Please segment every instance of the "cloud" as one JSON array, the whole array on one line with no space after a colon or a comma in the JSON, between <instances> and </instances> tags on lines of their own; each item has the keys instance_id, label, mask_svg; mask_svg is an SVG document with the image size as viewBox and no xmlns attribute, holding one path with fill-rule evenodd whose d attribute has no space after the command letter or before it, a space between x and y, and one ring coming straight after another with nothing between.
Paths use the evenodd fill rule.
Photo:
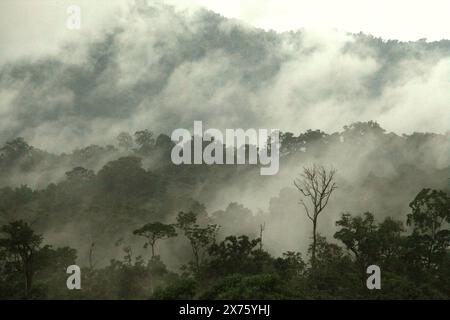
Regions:
<instances>
[{"instance_id":1,"label":"cloud","mask_svg":"<svg viewBox=\"0 0 450 320\"><path fill-rule=\"evenodd\" d=\"M354 121L376 120L389 130L404 133L419 131L443 132L447 130L449 91L448 80L450 44L445 41L435 43L417 42L413 43L389 42L363 35L352 35L336 31L304 31L293 33L266 32L204 10L185 11L163 5L149 6L143 4L118 7L100 24L59 46L57 55L52 51L45 53L39 52L7 62L0 68L0 112L3 116L0 136L3 141L22 135L35 146L58 152L70 150L74 147L94 143L110 143L119 132L149 128L157 132L169 133L175 128L192 126L194 120L203 120L208 127L227 128L278 128L296 133L311 128L334 131Z\"/></svg>"},{"instance_id":2,"label":"cloud","mask_svg":"<svg viewBox=\"0 0 450 320\"><path fill-rule=\"evenodd\" d=\"M446 14L450 9L450 3L445 0L431 0L426 2L419 0L398 0L394 2L387 0L374 1L368 0L342 0L338 2L333 0L318 0L314 1L302 0L230 0L226 1L216 0L170 0L166 2L187 8L195 6L203 6L227 17L239 19L259 28L272 29L281 32L304 28L311 29L337 29L342 31L355 33L364 32L388 39L397 39L405 41L413 41L423 38L427 38L431 40L450 39L450 25Z\"/></svg>"}]
</instances>

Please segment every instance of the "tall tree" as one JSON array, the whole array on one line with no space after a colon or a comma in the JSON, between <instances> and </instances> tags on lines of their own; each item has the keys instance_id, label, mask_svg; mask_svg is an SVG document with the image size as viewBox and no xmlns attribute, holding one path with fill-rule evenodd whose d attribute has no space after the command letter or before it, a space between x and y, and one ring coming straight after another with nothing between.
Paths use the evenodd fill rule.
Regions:
<instances>
[{"instance_id":1,"label":"tall tree","mask_svg":"<svg viewBox=\"0 0 450 320\"><path fill-rule=\"evenodd\" d=\"M36 235L26 222L21 220L17 221L14 221L6 225L3 225L0 229L0 233L4 234L5 237L0 239L0 248L4 249L8 258L15 265L17 270L22 272L24 276L25 290L25 297L28 298L30 294L32 286L33 278L35 272L34 263L34 257L40 246L43 239L41 235Z\"/></svg>"},{"instance_id":2,"label":"tall tree","mask_svg":"<svg viewBox=\"0 0 450 320\"><path fill-rule=\"evenodd\" d=\"M300 204L304 207L307 217L312 221L313 227L313 237L311 261L312 265L314 265L316 257L317 233L317 224L319 215L327 205L331 195L336 188L335 178L336 170L332 168L328 170L323 166L314 164L312 167L304 167L300 177L294 180L294 184L303 197L300 200Z\"/></svg>"},{"instance_id":3,"label":"tall tree","mask_svg":"<svg viewBox=\"0 0 450 320\"><path fill-rule=\"evenodd\" d=\"M418 246L415 251L422 254L422 260L427 268L435 267L438 262L445 256L450 245L450 230L448 226L450 222L450 197L443 191L427 189L423 189L409 205L413 213L407 215L407 224L413 227L413 231L412 236Z\"/></svg>"},{"instance_id":4,"label":"tall tree","mask_svg":"<svg viewBox=\"0 0 450 320\"><path fill-rule=\"evenodd\" d=\"M127 152L133 147L133 139L131 135L129 133L125 132L120 132L116 139L118 142L118 146Z\"/></svg>"},{"instance_id":5,"label":"tall tree","mask_svg":"<svg viewBox=\"0 0 450 320\"><path fill-rule=\"evenodd\" d=\"M148 154L152 149L154 147L155 141L153 132L147 129L139 131L138 131L134 133L136 143L139 147L139 151L143 154Z\"/></svg>"},{"instance_id":6,"label":"tall tree","mask_svg":"<svg viewBox=\"0 0 450 320\"><path fill-rule=\"evenodd\" d=\"M218 229L218 226L215 224L209 224L204 227L199 226L197 223L197 217L195 213L191 212L180 212L177 217L177 227L184 231L185 236L187 237L190 242L193 254L194 260L194 271L198 272L203 261L208 248L214 243Z\"/></svg>"},{"instance_id":7,"label":"tall tree","mask_svg":"<svg viewBox=\"0 0 450 320\"><path fill-rule=\"evenodd\" d=\"M402 222L388 217L384 219L381 223L376 223L373 213L367 212L359 216L353 216L347 213L342 215L341 219L335 223L340 229L335 233L334 238L339 239L354 256L357 265L364 278L366 275L366 267L372 264L382 265L385 270L392 270L401 257L402 245L403 242L402 233L404 231Z\"/></svg>"},{"instance_id":8,"label":"tall tree","mask_svg":"<svg viewBox=\"0 0 450 320\"><path fill-rule=\"evenodd\" d=\"M155 256L155 245L158 240L174 237L177 235L175 229L173 225L164 224L160 222L155 222L153 223L149 223L138 229L133 232L136 235L142 236L146 238L147 242L145 243L144 248L147 248L150 244L152 256L152 261Z\"/></svg>"}]
</instances>

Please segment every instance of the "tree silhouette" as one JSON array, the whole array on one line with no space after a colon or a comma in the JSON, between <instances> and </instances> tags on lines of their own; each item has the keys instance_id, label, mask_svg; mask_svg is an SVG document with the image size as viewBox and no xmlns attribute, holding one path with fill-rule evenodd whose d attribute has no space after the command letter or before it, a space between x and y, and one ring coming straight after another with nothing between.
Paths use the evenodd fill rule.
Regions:
<instances>
[{"instance_id":1,"label":"tree silhouette","mask_svg":"<svg viewBox=\"0 0 450 320\"><path fill-rule=\"evenodd\" d=\"M158 240L165 239L177 236L175 229L173 225L164 224L160 222L155 222L153 223L149 223L138 229L133 232L136 235L142 236L146 238L147 242L145 243L144 248L147 248L149 244L151 248L152 260L153 260L155 256L155 245Z\"/></svg>"},{"instance_id":2,"label":"tree silhouette","mask_svg":"<svg viewBox=\"0 0 450 320\"><path fill-rule=\"evenodd\" d=\"M327 205L330 197L333 192L337 187L336 183L334 182L335 178L336 170L332 169L328 170L322 166L314 164L312 167L303 167L303 172L300 177L294 180L294 184L304 197L300 201L305 210L307 217L312 221L313 227L313 236L311 264L314 265L316 256L317 232L317 223L319 214L322 212Z\"/></svg>"},{"instance_id":3,"label":"tree silhouette","mask_svg":"<svg viewBox=\"0 0 450 320\"><path fill-rule=\"evenodd\" d=\"M407 224L414 227L412 236L417 244L422 244L416 250L422 253L423 260L427 268L430 268L445 256L446 251L450 244L450 230L444 227L450 223L450 198L445 192L436 190L427 189L423 189L409 205L412 211L407 217Z\"/></svg>"},{"instance_id":4,"label":"tree silhouette","mask_svg":"<svg viewBox=\"0 0 450 320\"><path fill-rule=\"evenodd\" d=\"M139 152L143 154L149 154L149 153L152 149L154 145L155 141L153 132L147 129L139 131L136 131L134 135L136 144L139 146Z\"/></svg>"},{"instance_id":5,"label":"tree silhouette","mask_svg":"<svg viewBox=\"0 0 450 320\"><path fill-rule=\"evenodd\" d=\"M118 146L127 152L130 151L133 146L133 139L131 135L129 133L125 132L120 132L116 139L118 142Z\"/></svg>"},{"instance_id":6,"label":"tree silhouette","mask_svg":"<svg viewBox=\"0 0 450 320\"><path fill-rule=\"evenodd\" d=\"M177 225L182 231L183 229L185 235L188 239L191 245L192 250L194 259L194 271L197 272L200 270L200 267L209 246L213 244L215 240L218 229L218 226L214 224L209 224L204 227L199 226L196 222L197 222L197 217L195 213L191 212L180 212L177 217Z\"/></svg>"},{"instance_id":7,"label":"tree silhouette","mask_svg":"<svg viewBox=\"0 0 450 320\"><path fill-rule=\"evenodd\" d=\"M14 221L6 225L4 225L0 228L0 232L7 236L0 239L0 248L3 248L6 252L7 256L13 263L16 266L17 270L23 272L25 283L25 297L28 298L30 294L32 286L34 273L35 273L34 260L35 255L38 250L43 239L41 235L36 235L26 222L21 220L17 221Z\"/></svg>"}]
</instances>

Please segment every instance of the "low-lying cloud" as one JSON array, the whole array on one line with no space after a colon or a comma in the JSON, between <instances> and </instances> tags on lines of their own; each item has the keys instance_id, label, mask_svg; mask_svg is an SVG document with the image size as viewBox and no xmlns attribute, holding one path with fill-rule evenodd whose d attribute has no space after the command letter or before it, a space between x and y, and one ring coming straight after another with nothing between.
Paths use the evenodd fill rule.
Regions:
<instances>
[{"instance_id":1,"label":"low-lying cloud","mask_svg":"<svg viewBox=\"0 0 450 320\"><path fill-rule=\"evenodd\" d=\"M402 133L420 131L445 132L448 128L450 92L448 75L450 70L450 41L430 43L422 41L405 43L337 32L321 33L305 30L287 33L278 33L256 29L234 20L229 20L210 11L181 11L162 5L149 6L142 4L122 8L120 14L106 26L99 26L95 33L87 32L76 41L69 41L55 54L40 56L35 59L22 59L2 64L0 71L0 134L2 142L21 135L33 145L52 151L61 152L92 143L110 143L120 131L132 132L144 128L169 134L175 128L190 127L194 120L202 120L207 126L218 128L278 128L296 133L312 128L333 132L354 121L376 120L387 130Z\"/></svg>"}]
</instances>

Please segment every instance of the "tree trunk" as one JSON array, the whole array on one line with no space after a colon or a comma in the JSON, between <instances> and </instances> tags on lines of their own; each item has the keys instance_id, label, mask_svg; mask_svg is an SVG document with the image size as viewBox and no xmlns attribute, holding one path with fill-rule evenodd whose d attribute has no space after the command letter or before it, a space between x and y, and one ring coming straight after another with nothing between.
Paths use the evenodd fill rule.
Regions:
<instances>
[{"instance_id":1,"label":"tree trunk","mask_svg":"<svg viewBox=\"0 0 450 320\"><path fill-rule=\"evenodd\" d=\"M313 221L313 241L312 250L311 263L313 268L315 266L316 258L316 248L317 236L316 232L317 224L317 216Z\"/></svg>"},{"instance_id":2,"label":"tree trunk","mask_svg":"<svg viewBox=\"0 0 450 320\"><path fill-rule=\"evenodd\" d=\"M155 243L151 243L151 251L152 255L151 259L154 260L154 247Z\"/></svg>"},{"instance_id":3,"label":"tree trunk","mask_svg":"<svg viewBox=\"0 0 450 320\"><path fill-rule=\"evenodd\" d=\"M28 299L30 295L32 285L32 281L33 275L30 264L31 264L30 261L25 261L24 264L25 285L25 298Z\"/></svg>"},{"instance_id":4,"label":"tree trunk","mask_svg":"<svg viewBox=\"0 0 450 320\"><path fill-rule=\"evenodd\" d=\"M200 261L198 249L192 244L192 249L194 257L194 260L196 272L199 272L200 266Z\"/></svg>"},{"instance_id":5,"label":"tree trunk","mask_svg":"<svg viewBox=\"0 0 450 320\"><path fill-rule=\"evenodd\" d=\"M89 250L89 265L90 269L93 269L94 266L93 261L93 257L94 245L96 244L92 243Z\"/></svg>"},{"instance_id":6,"label":"tree trunk","mask_svg":"<svg viewBox=\"0 0 450 320\"><path fill-rule=\"evenodd\" d=\"M27 274L27 300L29 296L31 291L32 285L32 273L30 270Z\"/></svg>"}]
</instances>

